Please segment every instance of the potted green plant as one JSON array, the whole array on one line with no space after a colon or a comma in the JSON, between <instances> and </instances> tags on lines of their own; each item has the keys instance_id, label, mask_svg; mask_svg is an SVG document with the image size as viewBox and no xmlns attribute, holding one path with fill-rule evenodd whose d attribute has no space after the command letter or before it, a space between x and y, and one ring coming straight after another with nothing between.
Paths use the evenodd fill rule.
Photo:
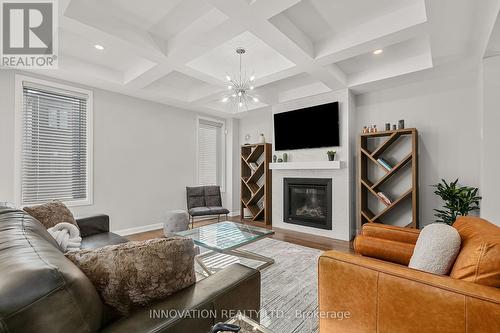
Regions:
<instances>
[{"instance_id":1,"label":"potted green plant","mask_svg":"<svg viewBox=\"0 0 500 333\"><path fill-rule=\"evenodd\" d=\"M335 159L336 151L327 151L327 153L329 161L334 161Z\"/></svg>"},{"instance_id":2,"label":"potted green plant","mask_svg":"<svg viewBox=\"0 0 500 333\"><path fill-rule=\"evenodd\" d=\"M445 223L452 226L458 216L465 216L469 214L469 212L479 209L479 203L482 198L477 195L478 191L478 188L458 185L458 179L448 184L443 178L439 184L431 185L436 189L434 193L440 197L444 202L443 209L434 209L435 213L434 216L437 217L436 222Z\"/></svg>"}]
</instances>

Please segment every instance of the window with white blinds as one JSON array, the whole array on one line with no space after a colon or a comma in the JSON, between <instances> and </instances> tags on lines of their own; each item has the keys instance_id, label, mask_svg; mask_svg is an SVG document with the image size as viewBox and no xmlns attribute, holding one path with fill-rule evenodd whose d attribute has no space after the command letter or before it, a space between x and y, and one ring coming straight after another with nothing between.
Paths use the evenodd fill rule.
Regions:
<instances>
[{"instance_id":1,"label":"window with white blinds","mask_svg":"<svg viewBox=\"0 0 500 333\"><path fill-rule=\"evenodd\" d=\"M22 122L21 201L22 205L43 203L55 199L70 203L85 203L89 201L89 106L89 96L78 92L65 91L23 82L22 88L23 110Z\"/></svg>"},{"instance_id":2,"label":"window with white blinds","mask_svg":"<svg viewBox=\"0 0 500 333\"><path fill-rule=\"evenodd\" d=\"M202 119L199 119L198 128L198 181L199 185L217 185L222 186L222 128L223 124Z\"/></svg>"}]
</instances>

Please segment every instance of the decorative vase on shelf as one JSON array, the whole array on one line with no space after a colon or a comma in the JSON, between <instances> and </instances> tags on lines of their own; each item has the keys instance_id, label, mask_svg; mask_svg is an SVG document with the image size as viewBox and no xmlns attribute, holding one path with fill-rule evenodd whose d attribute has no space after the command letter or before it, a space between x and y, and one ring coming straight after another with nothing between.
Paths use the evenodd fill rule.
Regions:
<instances>
[{"instance_id":1,"label":"decorative vase on shelf","mask_svg":"<svg viewBox=\"0 0 500 333\"><path fill-rule=\"evenodd\" d=\"M278 158L277 161L278 163L282 163L283 161L283 159L282 158Z\"/></svg>"},{"instance_id":2,"label":"decorative vase on shelf","mask_svg":"<svg viewBox=\"0 0 500 333\"><path fill-rule=\"evenodd\" d=\"M267 142L265 140L265 138L264 134L260 134L259 137L259 143L263 144L263 143Z\"/></svg>"},{"instance_id":3,"label":"decorative vase on shelf","mask_svg":"<svg viewBox=\"0 0 500 333\"><path fill-rule=\"evenodd\" d=\"M287 162L288 160L288 155L289 154L285 153L283 155L283 162Z\"/></svg>"},{"instance_id":4,"label":"decorative vase on shelf","mask_svg":"<svg viewBox=\"0 0 500 333\"><path fill-rule=\"evenodd\" d=\"M273 163L276 163L277 161L277 156L275 155L273 155Z\"/></svg>"}]
</instances>

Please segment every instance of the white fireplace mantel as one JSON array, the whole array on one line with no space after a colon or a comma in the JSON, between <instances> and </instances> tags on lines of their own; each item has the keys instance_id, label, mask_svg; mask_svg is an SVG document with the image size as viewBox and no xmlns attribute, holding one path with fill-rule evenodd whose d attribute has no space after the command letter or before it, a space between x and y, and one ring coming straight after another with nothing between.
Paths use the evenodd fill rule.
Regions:
<instances>
[{"instance_id":1,"label":"white fireplace mantel","mask_svg":"<svg viewBox=\"0 0 500 333\"><path fill-rule=\"evenodd\" d=\"M341 161L318 161L316 162L288 162L270 163L269 168L273 170L324 170L337 169L341 169Z\"/></svg>"}]
</instances>

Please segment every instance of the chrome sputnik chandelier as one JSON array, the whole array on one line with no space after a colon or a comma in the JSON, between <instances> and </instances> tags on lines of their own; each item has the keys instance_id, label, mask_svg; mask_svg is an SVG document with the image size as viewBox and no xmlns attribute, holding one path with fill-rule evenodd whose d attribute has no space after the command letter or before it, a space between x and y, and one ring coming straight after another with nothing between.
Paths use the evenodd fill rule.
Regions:
<instances>
[{"instance_id":1,"label":"chrome sputnik chandelier","mask_svg":"<svg viewBox=\"0 0 500 333\"><path fill-rule=\"evenodd\" d=\"M239 47L235 50L239 57L239 72L236 77L232 77L227 73L226 78L228 84L227 88L228 92L222 97L222 102L230 104L232 109L236 112L248 111L248 107L249 103L256 103L260 101L254 91L253 83L255 79L255 74L248 77L242 71L242 57L246 52L245 48Z\"/></svg>"}]
</instances>

